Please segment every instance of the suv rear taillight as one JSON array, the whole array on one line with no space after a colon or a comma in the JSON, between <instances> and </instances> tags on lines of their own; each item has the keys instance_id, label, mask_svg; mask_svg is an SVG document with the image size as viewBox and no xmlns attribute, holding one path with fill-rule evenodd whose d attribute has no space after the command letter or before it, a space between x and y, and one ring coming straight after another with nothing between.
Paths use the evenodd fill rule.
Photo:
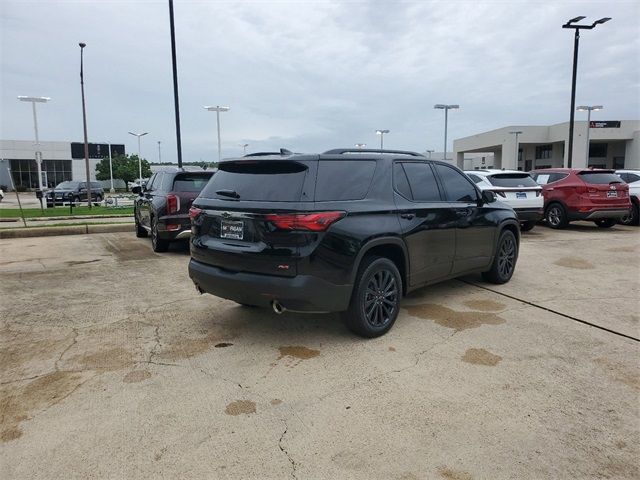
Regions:
<instances>
[{"instance_id":1,"label":"suv rear taillight","mask_svg":"<svg viewBox=\"0 0 640 480\"><path fill-rule=\"evenodd\" d=\"M296 214L268 214L264 216L265 220L271 223L277 228L283 230L289 230L312 231L316 232L325 231L331 224L345 216L347 212L337 211L331 211L329 212L323 212Z\"/></svg>"},{"instance_id":2,"label":"suv rear taillight","mask_svg":"<svg viewBox=\"0 0 640 480\"><path fill-rule=\"evenodd\" d=\"M173 194L168 194L166 197L167 213L170 214L177 213L180 209L180 202L179 197Z\"/></svg>"},{"instance_id":3,"label":"suv rear taillight","mask_svg":"<svg viewBox=\"0 0 640 480\"><path fill-rule=\"evenodd\" d=\"M189 218L193 220L194 219L201 213L202 213L202 209L195 207L191 206L188 213Z\"/></svg>"}]
</instances>

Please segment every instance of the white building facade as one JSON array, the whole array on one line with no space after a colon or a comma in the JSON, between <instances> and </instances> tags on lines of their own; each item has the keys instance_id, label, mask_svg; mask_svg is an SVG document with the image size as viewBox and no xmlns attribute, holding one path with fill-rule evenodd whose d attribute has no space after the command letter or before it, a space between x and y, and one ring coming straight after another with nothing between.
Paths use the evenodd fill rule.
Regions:
<instances>
[{"instance_id":1,"label":"white building facade","mask_svg":"<svg viewBox=\"0 0 640 480\"><path fill-rule=\"evenodd\" d=\"M493 152L493 167L528 171L543 168L567 166L569 122L548 126L510 126L454 140L454 158L457 165L464 169L487 168L476 159L466 160L474 152ZM577 168L594 167L599 168L640 169L640 120L625 120L621 121L591 121L589 132L589 155L587 159L587 121L575 122L574 133L572 167ZM510 132L518 132L516 145L516 134Z\"/></svg>"}]
</instances>

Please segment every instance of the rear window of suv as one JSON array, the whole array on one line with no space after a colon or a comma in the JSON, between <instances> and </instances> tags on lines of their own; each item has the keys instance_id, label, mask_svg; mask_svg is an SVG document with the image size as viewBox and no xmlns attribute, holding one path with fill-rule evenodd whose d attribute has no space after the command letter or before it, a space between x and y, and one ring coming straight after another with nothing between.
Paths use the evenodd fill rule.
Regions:
<instances>
[{"instance_id":1,"label":"rear window of suv","mask_svg":"<svg viewBox=\"0 0 640 480\"><path fill-rule=\"evenodd\" d=\"M578 173L579 177L586 183L591 184L600 184L621 183L622 181L618 176L613 173L605 172L597 172L585 171Z\"/></svg>"},{"instance_id":2,"label":"rear window of suv","mask_svg":"<svg viewBox=\"0 0 640 480\"><path fill-rule=\"evenodd\" d=\"M213 173L185 173L176 175L173 181L173 186L172 191L179 192L200 192L209 181Z\"/></svg>"},{"instance_id":3,"label":"rear window of suv","mask_svg":"<svg viewBox=\"0 0 640 480\"><path fill-rule=\"evenodd\" d=\"M289 161L251 160L253 161L241 161L225 162L220 164L216 173L203 190L201 196L205 198L215 198L227 200L235 199L229 195L221 195L215 192L225 191L237 194L239 200L256 201L300 201L304 181L308 170L307 166L299 162Z\"/></svg>"},{"instance_id":4,"label":"rear window of suv","mask_svg":"<svg viewBox=\"0 0 640 480\"><path fill-rule=\"evenodd\" d=\"M538 186L536 182L532 179L530 175L526 174L508 173L503 174L497 174L489 176L488 175L488 179L492 185L500 187L534 187Z\"/></svg>"},{"instance_id":5,"label":"rear window of suv","mask_svg":"<svg viewBox=\"0 0 640 480\"><path fill-rule=\"evenodd\" d=\"M372 180L376 166L376 160L320 160L318 168L315 196L315 201L334 201L357 200L363 199L366 195Z\"/></svg>"}]
</instances>

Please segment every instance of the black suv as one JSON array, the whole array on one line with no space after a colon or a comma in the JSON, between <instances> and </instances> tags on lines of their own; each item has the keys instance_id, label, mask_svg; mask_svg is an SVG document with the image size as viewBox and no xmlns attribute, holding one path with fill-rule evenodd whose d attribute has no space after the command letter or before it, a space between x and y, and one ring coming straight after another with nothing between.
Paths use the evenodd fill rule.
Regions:
<instances>
[{"instance_id":1,"label":"black suv","mask_svg":"<svg viewBox=\"0 0 640 480\"><path fill-rule=\"evenodd\" d=\"M415 152L338 149L315 155L292 154L285 150L281 155L249 156L221 162L216 174L194 202L190 212L192 223L190 275L198 290L247 305L270 306L279 314L286 310L305 312L343 312L348 326L359 335L372 338L386 333L397 318L401 297L408 292L427 285L474 272L481 272L487 281L505 284L513 274L518 255L519 225L515 211L496 200L492 192L481 193L464 173L450 164L430 160Z\"/></svg>"},{"instance_id":2,"label":"black suv","mask_svg":"<svg viewBox=\"0 0 640 480\"><path fill-rule=\"evenodd\" d=\"M71 203L79 204L87 201L88 197L86 185L86 182L76 181L64 181L59 184L53 189L47 192L45 196L47 207L53 207L54 205L61 205ZM95 205L99 205L102 201L104 197L104 190L99 182L90 182L91 188L91 197Z\"/></svg>"},{"instance_id":3,"label":"black suv","mask_svg":"<svg viewBox=\"0 0 640 480\"><path fill-rule=\"evenodd\" d=\"M193 201L210 179L214 171L191 171L175 168L167 168L166 170L153 174L144 187L138 186L132 188L132 192L140 195L134 202L134 213L136 236L145 238L150 232L153 250L157 252L167 251L171 241L177 240L188 239L191 232L191 226L188 213Z\"/></svg>"}]
</instances>

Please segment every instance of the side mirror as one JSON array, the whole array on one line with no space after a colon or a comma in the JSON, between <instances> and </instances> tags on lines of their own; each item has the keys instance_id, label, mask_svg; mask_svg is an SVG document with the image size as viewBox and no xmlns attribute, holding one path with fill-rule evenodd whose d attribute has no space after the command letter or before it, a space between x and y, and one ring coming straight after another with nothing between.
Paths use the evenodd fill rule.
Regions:
<instances>
[{"instance_id":1,"label":"side mirror","mask_svg":"<svg viewBox=\"0 0 640 480\"><path fill-rule=\"evenodd\" d=\"M140 195L142 194L142 187L138 185L139 186L136 186L132 187L132 193Z\"/></svg>"},{"instance_id":2,"label":"side mirror","mask_svg":"<svg viewBox=\"0 0 640 480\"><path fill-rule=\"evenodd\" d=\"M481 196L483 204L487 204L495 202L497 198L496 194L492 191L488 190L483 190L481 194Z\"/></svg>"}]
</instances>

